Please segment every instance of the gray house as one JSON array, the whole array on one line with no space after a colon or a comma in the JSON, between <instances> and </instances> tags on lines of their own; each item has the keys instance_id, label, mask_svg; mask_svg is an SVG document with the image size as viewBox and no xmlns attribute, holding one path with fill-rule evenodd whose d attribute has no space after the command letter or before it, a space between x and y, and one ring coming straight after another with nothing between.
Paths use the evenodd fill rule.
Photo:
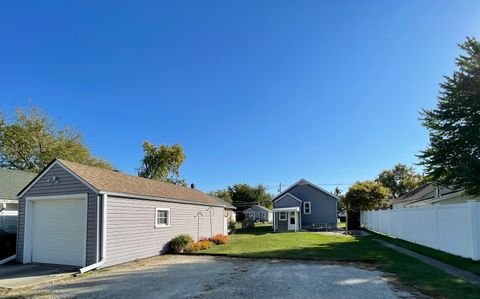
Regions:
<instances>
[{"instance_id":1,"label":"gray house","mask_svg":"<svg viewBox=\"0 0 480 299\"><path fill-rule=\"evenodd\" d=\"M18 192L24 188L29 182L35 178L37 174L30 172L0 168L0 232L4 232L14 234L18 233L17 232L18 201L16 196Z\"/></svg>"},{"instance_id":2,"label":"gray house","mask_svg":"<svg viewBox=\"0 0 480 299\"><path fill-rule=\"evenodd\" d=\"M472 197L467 195L463 190L450 188L442 186L437 186L432 183L427 183L397 198L390 200L393 209L409 207L424 206L439 204L441 205L465 203L470 200L480 201L480 197Z\"/></svg>"},{"instance_id":3,"label":"gray house","mask_svg":"<svg viewBox=\"0 0 480 299\"><path fill-rule=\"evenodd\" d=\"M190 234L194 239L227 233L227 209L225 203L198 190L124 174L119 172L97 168L62 160L54 160L28 185L19 194L19 210L17 260L22 263L45 263L80 266L82 272L161 254L168 250L168 242L174 237L180 234Z\"/></svg>"},{"instance_id":4,"label":"gray house","mask_svg":"<svg viewBox=\"0 0 480 299\"><path fill-rule=\"evenodd\" d=\"M273 225L274 231L297 231L314 227L320 225L328 225L335 228L337 224L337 205L338 197L319 187L303 179L300 180L273 198Z\"/></svg>"},{"instance_id":5,"label":"gray house","mask_svg":"<svg viewBox=\"0 0 480 299\"><path fill-rule=\"evenodd\" d=\"M243 213L245 216L250 218L254 220L254 221L263 222L272 222L272 211L262 206L258 205L254 205L244 210Z\"/></svg>"}]
</instances>

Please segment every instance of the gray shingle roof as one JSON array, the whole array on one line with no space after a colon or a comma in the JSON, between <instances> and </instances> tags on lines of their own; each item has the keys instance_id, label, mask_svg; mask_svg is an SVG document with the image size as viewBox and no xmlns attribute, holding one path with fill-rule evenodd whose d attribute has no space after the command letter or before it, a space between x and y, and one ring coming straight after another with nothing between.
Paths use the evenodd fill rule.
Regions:
<instances>
[{"instance_id":1,"label":"gray shingle roof","mask_svg":"<svg viewBox=\"0 0 480 299\"><path fill-rule=\"evenodd\" d=\"M252 210L258 212L270 212L272 211L267 208L259 205L254 205L252 206L244 211L244 212L248 210Z\"/></svg>"},{"instance_id":2,"label":"gray shingle roof","mask_svg":"<svg viewBox=\"0 0 480 299\"><path fill-rule=\"evenodd\" d=\"M21 191L25 186L37 176L37 173L15 170L0 168L0 199L15 200L17 193Z\"/></svg>"}]
</instances>

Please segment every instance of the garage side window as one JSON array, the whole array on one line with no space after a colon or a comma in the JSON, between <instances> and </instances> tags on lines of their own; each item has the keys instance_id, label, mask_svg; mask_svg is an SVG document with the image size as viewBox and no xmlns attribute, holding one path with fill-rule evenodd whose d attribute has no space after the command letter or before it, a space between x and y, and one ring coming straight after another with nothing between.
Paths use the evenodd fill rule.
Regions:
<instances>
[{"instance_id":1,"label":"garage side window","mask_svg":"<svg viewBox=\"0 0 480 299\"><path fill-rule=\"evenodd\" d=\"M161 227L169 227L170 225L170 209L164 208L156 208L155 213L156 211L155 222L155 226L156 228Z\"/></svg>"},{"instance_id":2,"label":"garage side window","mask_svg":"<svg viewBox=\"0 0 480 299\"><path fill-rule=\"evenodd\" d=\"M285 212L280 212L279 215L279 220L282 221L286 221L287 219L287 213Z\"/></svg>"}]
</instances>

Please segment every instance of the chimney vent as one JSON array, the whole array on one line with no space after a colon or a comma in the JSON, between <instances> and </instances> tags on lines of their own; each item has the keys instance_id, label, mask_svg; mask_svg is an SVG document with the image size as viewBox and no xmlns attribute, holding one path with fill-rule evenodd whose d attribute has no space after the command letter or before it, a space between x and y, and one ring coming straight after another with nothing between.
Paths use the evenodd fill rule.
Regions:
<instances>
[{"instance_id":1,"label":"chimney vent","mask_svg":"<svg viewBox=\"0 0 480 299\"><path fill-rule=\"evenodd\" d=\"M195 184L193 183L191 183L191 189L195 189Z\"/></svg>"}]
</instances>

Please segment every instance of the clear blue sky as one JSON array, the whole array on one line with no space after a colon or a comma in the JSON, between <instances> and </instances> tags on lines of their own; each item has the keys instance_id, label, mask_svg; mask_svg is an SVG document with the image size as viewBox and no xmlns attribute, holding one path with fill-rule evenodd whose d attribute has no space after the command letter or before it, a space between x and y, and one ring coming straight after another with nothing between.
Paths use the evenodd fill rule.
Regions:
<instances>
[{"instance_id":1,"label":"clear blue sky","mask_svg":"<svg viewBox=\"0 0 480 299\"><path fill-rule=\"evenodd\" d=\"M302 177L319 184L349 183L372 178L383 169L392 167L397 162L412 164L417 161L415 155L428 144L428 135L418 119L420 109L434 107L442 76L451 74L459 50L456 45L467 36L480 37L480 1L273 1L264 1L133 1L129 3L90 1L38 1L34 4L21 1L4 2L0 10L0 109L11 111L16 107L38 105L63 124L72 125L84 133L86 142L96 155L106 158L122 171L134 174L142 155L142 141L148 140L156 144L181 144L188 155L180 174L188 181L207 191L240 182L271 185L292 183ZM334 186L322 185L332 191Z\"/></svg>"}]
</instances>

